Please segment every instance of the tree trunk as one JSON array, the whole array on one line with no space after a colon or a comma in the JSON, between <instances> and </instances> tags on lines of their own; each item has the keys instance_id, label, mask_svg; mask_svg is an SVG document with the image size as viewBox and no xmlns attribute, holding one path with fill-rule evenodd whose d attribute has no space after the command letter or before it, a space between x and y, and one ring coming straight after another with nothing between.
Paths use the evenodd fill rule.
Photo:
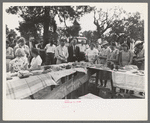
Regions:
<instances>
[{"instance_id":1,"label":"tree trunk","mask_svg":"<svg viewBox=\"0 0 150 123\"><path fill-rule=\"evenodd\" d=\"M46 6L45 9L44 22L44 31L43 35L44 43L44 47L48 42L48 34L49 30L50 16L49 15L50 7Z\"/></svg>"}]
</instances>

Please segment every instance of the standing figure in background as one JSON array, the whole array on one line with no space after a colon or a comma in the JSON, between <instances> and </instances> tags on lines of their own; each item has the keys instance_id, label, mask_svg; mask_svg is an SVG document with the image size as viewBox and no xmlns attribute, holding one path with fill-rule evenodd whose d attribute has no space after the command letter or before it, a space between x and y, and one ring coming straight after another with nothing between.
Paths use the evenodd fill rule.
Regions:
<instances>
[{"instance_id":1,"label":"standing figure in background","mask_svg":"<svg viewBox=\"0 0 150 123\"><path fill-rule=\"evenodd\" d=\"M54 60L55 50L56 46L54 44L52 40L49 40L49 43L45 46L46 54L46 65L50 65L54 64Z\"/></svg>"},{"instance_id":2,"label":"standing figure in background","mask_svg":"<svg viewBox=\"0 0 150 123\"><path fill-rule=\"evenodd\" d=\"M100 49L98 63L101 64L105 64L106 62L108 51L109 50L108 46L108 42L106 41L104 41L101 46L101 51Z\"/></svg>"},{"instance_id":3,"label":"standing figure in background","mask_svg":"<svg viewBox=\"0 0 150 123\"><path fill-rule=\"evenodd\" d=\"M135 64L137 65L140 70L144 70L144 66L145 56L145 51L143 47L143 41L137 41L135 45L136 53L136 55L134 59L133 59Z\"/></svg>"},{"instance_id":4,"label":"standing figure in background","mask_svg":"<svg viewBox=\"0 0 150 123\"><path fill-rule=\"evenodd\" d=\"M109 50L108 51L107 56L107 60L106 61L111 64L116 65L118 64L118 61L119 51L120 50L116 49L116 45L115 42L112 42L109 48L111 49Z\"/></svg>"},{"instance_id":5,"label":"standing figure in background","mask_svg":"<svg viewBox=\"0 0 150 123\"><path fill-rule=\"evenodd\" d=\"M24 50L23 51L25 52L25 57L29 58L28 59L29 62L30 60L30 50L28 46L27 47L26 42L24 38L22 37L20 37L17 42L18 46L17 44L14 48L14 52L16 52L16 49L20 48Z\"/></svg>"},{"instance_id":6,"label":"standing figure in background","mask_svg":"<svg viewBox=\"0 0 150 123\"><path fill-rule=\"evenodd\" d=\"M77 39L73 38L71 42L72 42L72 45L68 47L68 54L69 54L68 58L68 62L73 62L78 61L79 63L79 57L80 59L79 55L80 57L80 50L78 46L76 46L77 42Z\"/></svg>"},{"instance_id":7,"label":"standing figure in background","mask_svg":"<svg viewBox=\"0 0 150 123\"><path fill-rule=\"evenodd\" d=\"M83 39L80 45L79 44L80 52L80 57L79 55L80 59L79 57L80 61L84 61L85 59L85 52L87 48L86 44L85 43Z\"/></svg>"},{"instance_id":8,"label":"standing figure in background","mask_svg":"<svg viewBox=\"0 0 150 123\"><path fill-rule=\"evenodd\" d=\"M39 52L40 56L42 59L42 64L45 64L45 56L46 58L45 51L43 41L42 39L39 44L38 43L37 48Z\"/></svg>"},{"instance_id":9,"label":"standing figure in background","mask_svg":"<svg viewBox=\"0 0 150 123\"><path fill-rule=\"evenodd\" d=\"M128 45L124 43L123 45L122 43L122 47L123 49L119 54L119 65L123 67L126 65L131 65L133 58L133 52L129 50L129 49Z\"/></svg>"},{"instance_id":10,"label":"standing figure in background","mask_svg":"<svg viewBox=\"0 0 150 123\"><path fill-rule=\"evenodd\" d=\"M13 48L9 46L9 41L6 41L6 72L9 72L9 63L14 57L14 55Z\"/></svg>"},{"instance_id":11,"label":"standing figure in background","mask_svg":"<svg viewBox=\"0 0 150 123\"><path fill-rule=\"evenodd\" d=\"M86 57L86 60L90 62L95 64L95 63L97 59L98 54L98 50L95 48L95 44L93 43L91 43L90 48L89 47L86 51L86 55L85 53Z\"/></svg>"},{"instance_id":12,"label":"standing figure in background","mask_svg":"<svg viewBox=\"0 0 150 123\"><path fill-rule=\"evenodd\" d=\"M68 50L66 46L65 45L66 39L60 39L60 44L61 45L57 46L56 50L55 55L57 59L56 64L67 63L68 55Z\"/></svg>"}]
</instances>

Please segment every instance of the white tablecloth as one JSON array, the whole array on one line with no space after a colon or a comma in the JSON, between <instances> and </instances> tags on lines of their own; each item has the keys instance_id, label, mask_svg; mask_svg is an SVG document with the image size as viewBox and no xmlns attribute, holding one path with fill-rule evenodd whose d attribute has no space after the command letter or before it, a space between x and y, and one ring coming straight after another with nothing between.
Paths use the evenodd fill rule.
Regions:
<instances>
[{"instance_id":1,"label":"white tablecloth","mask_svg":"<svg viewBox=\"0 0 150 123\"><path fill-rule=\"evenodd\" d=\"M123 88L123 89L127 89L141 92L145 92L145 76L141 76L139 75L133 74L130 72L121 72L115 71L117 72L112 72L113 85L116 87Z\"/></svg>"}]
</instances>

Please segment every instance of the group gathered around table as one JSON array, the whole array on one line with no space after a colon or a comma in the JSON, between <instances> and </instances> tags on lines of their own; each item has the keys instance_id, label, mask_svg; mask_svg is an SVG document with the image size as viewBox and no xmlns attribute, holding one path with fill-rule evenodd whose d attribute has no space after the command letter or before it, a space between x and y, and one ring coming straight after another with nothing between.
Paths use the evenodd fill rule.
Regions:
<instances>
[{"instance_id":1,"label":"group gathered around table","mask_svg":"<svg viewBox=\"0 0 150 123\"><path fill-rule=\"evenodd\" d=\"M52 87L48 89L50 90L49 95L41 98L49 99L66 98L75 98L76 95L71 97L69 94L73 95L77 89L79 94L80 92L78 88L83 85L80 90L85 92L80 95L82 97L76 97L80 99L85 98L84 95L88 98L88 93L90 80L96 73L96 79L93 84L100 90L109 88L108 87L110 81L111 87L112 96L109 98L115 98L116 91L119 87L119 94L137 94L136 96L141 98L145 97L144 63L145 58L144 53L144 42L139 40L135 41L129 37L121 43L113 41L114 42L109 42L105 40L100 43L96 43L92 42L88 44L83 41L79 44L77 38L73 38L69 40L69 45L67 45L67 39L63 38L59 40L59 45L55 41L49 39L49 43L44 46L43 40L38 44L34 45L34 38L30 38L27 44L25 38L19 36L11 42L6 39L6 70L7 74L6 79L6 97L10 99L24 99L28 97L35 98L34 94L45 88ZM99 94L94 93L93 98L97 98L97 99L101 97ZM89 98L91 98L93 94L89 94ZM65 88L69 88L69 85L71 89L65 90ZM126 41L130 39L130 43ZM70 83L73 83L72 88ZM96 87L91 86L92 89ZM79 83L79 85L73 85Z\"/></svg>"}]
</instances>

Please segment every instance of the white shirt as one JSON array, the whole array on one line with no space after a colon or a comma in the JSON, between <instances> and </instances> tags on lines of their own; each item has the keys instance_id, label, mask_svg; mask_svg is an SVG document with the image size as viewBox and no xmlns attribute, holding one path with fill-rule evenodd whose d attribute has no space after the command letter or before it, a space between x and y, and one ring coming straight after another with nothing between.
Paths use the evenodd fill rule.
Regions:
<instances>
[{"instance_id":1,"label":"white shirt","mask_svg":"<svg viewBox=\"0 0 150 123\"><path fill-rule=\"evenodd\" d=\"M80 50L80 52L85 52L86 50L86 45L82 44L84 45L80 44L79 46Z\"/></svg>"},{"instance_id":2,"label":"white shirt","mask_svg":"<svg viewBox=\"0 0 150 123\"><path fill-rule=\"evenodd\" d=\"M42 60L40 56L38 54L38 56L33 58L31 62L31 69L37 69L39 65L43 64L42 63Z\"/></svg>"},{"instance_id":3,"label":"white shirt","mask_svg":"<svg viewBox=\"0 0 150 123\"><path fill-rule=\"evenodd\" d=\"M63 46L63 47L59 45L58 47L57 45L55 52L56 50L55 55L55 57L59 58L62 57L68 58L68 48L65 46Z\"/></svg>"},{"instance_id":4,"label":"white shirt","mask_svg":"<svg viewBox=\"0 0 150 123\"><path fill-rule=\"evenodd\" d=\"M47 53L55 53L55 49L56 47L53 43L52 47L50 44L48 44L45 46L46 52Z\"/></svg>"},{"instance_id":5,"label":"white shirt","mask_svg":"<svg viewBox=\"0 0 150 123\"><path fill-rule=\"evenodd\" d=\"M89 61L93 61L94 60L96 55L98 55L98 50L95 48L94 47L92 51L91 48L88 48L86 51L86 56L88 56L88 59Z\"/></svg>"}]
</instances>

